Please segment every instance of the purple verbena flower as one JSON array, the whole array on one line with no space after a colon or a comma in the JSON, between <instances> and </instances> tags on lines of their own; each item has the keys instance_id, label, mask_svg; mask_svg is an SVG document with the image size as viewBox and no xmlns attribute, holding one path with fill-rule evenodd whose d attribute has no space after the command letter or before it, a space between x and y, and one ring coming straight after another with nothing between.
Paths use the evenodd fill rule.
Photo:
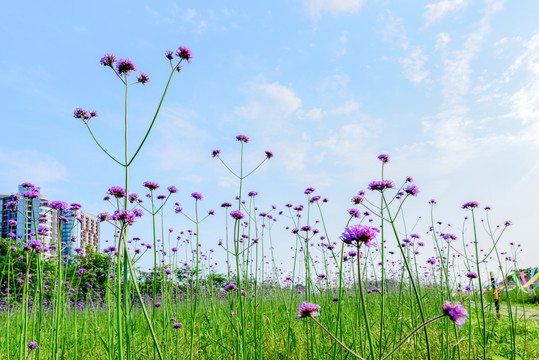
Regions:
<instances>
[{"instance_id":1,"label":"purple verbena flower","mask_svg":"<svg viewBox=\"0 0 539 360\"><path fill-rule=\"evenodd\" d=\"M379 160L383 162L381 163L388 163L390 158L389 159L389 155L385 154L380 154L378 157Z\"/></svg>"},{"instance_id":2,"label":"purple verbena flower","mask_svg":"<svg viewBox=\"0 0 539 360\"><path fill-rule=\"evenodd\" d=\"M236 140L244 143L248 143L249 142L249 138L247 136L243 135L237 135L236 138Z\"/></svg>"},{"instance_id":3,"label":"purple verbena flower","mask_svg":"<svg viewBox=\"0 0 539 360\"><path fill-rule=\"evenodd\" d=\"M197 192L194 192L190 195L197 200L202 200L203 198L202 194L201 194Z\"/></svg>"},{"instance_id":4,"label":"purple verbena flower","mask_svg":"<svg viewBox=\"0 0 539 360\"><path fill-rule=\"evenodd\" d=\"M91 116L89 113L81 108L76 108L74 112L74 118L80 119L84 122L86 123L90 120Z\"/></svg>"},{"instance_id":5,"label":"purple verbena flower","mask_svg":"<svg viewBox=\"0 0 539 360\"><path fill-rule=\"evenodd\" d=\"M149 76L146 74L141 72L139 76L137 77L137 81L143 85L144 85L150 81Z\"/></svg>"},{"instance_id":6,"label":"purple verbena flower","mask_svg":"<svg viewBox=\"0 0 539 360\"><path fill-rule=\"evenodd\" d=\"M466 309L462 306L460 302L453 304L447 300L442 307L444 314L450 317L454 324L462 328L465 322L468 315Z\"/></svg>"},{"instance_id":7,"label":"purple verbena flower","mask_svg":"<svg viewBox=\"0 0 539 360\"><path fill-rule=\"evenodd\" d=\"M273 153L269 151L265 151L266 157L267 159L271 159L274 155Z\"/></svg>"},{"instance_id":8,"label":"purple verbena flower","mask_svg":"<svg viewBox=\"0 0 539 360\"><path fill-rule=\"evenodd\" d=\"M466 203L462 205L462 209L468 209L466 208L472 209L477 208L479 205L479 203L474 201L470 202L466 202Z\"/></svg>"},{"instance_id":9,"label":"purple verbena flower","mask_svg":"<svg viewBox=\"0 0 539 360\"><path fill-rule=\"evenodd\" d=\"M365 195L364 191L360 191L358 194L351 199L352 203L356 204L355 205L361 204L365 201L364 196Z\"/></svg>"},{"instance_id":10,"label":"purple verbena flower","mask_svg":"<svg viewBox=\"0 0 539 360\"><path fill-rule=\"evenodd\" d=\"M101 58L100 63L104 66L108 66L112 68L114 63L116 62L116 57L112 54L106 54L105 56Z\"/></svg>"},{"instance_id":11,"label":"purple verbena flower","mask_svg":"<svg viewBox=\"0 0 539 360\"><path fill-rule=\"evenodd\" d=\"M348 212L351 216L355 218L359 218L361 214L361 213L358 209L352 208L348 210Z\"/></svg>"},{"instance_id":12,"label":"purple verbena flower","mask_svg":"<svg viewBox=\"0 0 539 360\"><path fill-rule=\"evenodd\" d=\"M107 213L99 213L97 217L100 222L106 221L110 219L110 215Z\"/></svg>"},{"instance_id":13,"label":"purple verbena flower","mask_svg":"<svg viewBox=\"0 0 539 360\"><path fill-rule=\"evenodd\" d=\"M126 196L126 192L125 191L122 187L118 186L115 186L108 189L109 196L110 195L111 195L117 198L122 198Z\"/></svg>"},{"instance_id":14,"label":"purple verbena flower","mask_svg":"<svg viewBox=\"0 0 539 360\"><path fill-rule=\"evenodd\" d=\"M478 278L478 274L474 272L469 272L465 275L470 279L474 279Z\"/></svg>"},{"instance_id":15,"label":"purple verbena flower","mask_svg":"<svg viewBox=\"0 0 539 360\"><path fill-rule=\"evenodd\" d=\"M447 241L456 240L457 238L457 236L453 234L447 233L442 235L443 239L445 239Z\"/></svg>"},{"instance_id":16,"label":"purple verbena flower","mask_svg":"<svg viewBox=\"0 0 539 360\"><path fill-rule=\"evenodd\" d=\"M10 201L6 203L5 208L9 210L14 211L17 209L18 205L17 201Z\"/></svg>"},{"instance_id":17,"label":"purple verbena flower","mask_svg":"<svg viewBox=\"0 0 539 360\"><path fill-rule=\"evenodd\" d=\"M157 183L149 181L145 181L143 184L143 186L152 191L158 189L159 187L159 185Z\"/></svg>"},{"instance_id":18,"label":"purple verbena flower","mask_svg":"<svg viewBox=\"0 0 539 360\"><path fill-rule=\"evenodd\" d=\"M67 211L67 203L66 203L62 201L54 201L49 204L49 206L53 209L59 211Z\"/></svg>"},{"instance_id":19,"label":"purple verbena flower","mask_svg":"<svg viewBox=\"0 0 539 360\"><path fill-rule=\"evenodd\" d=\"M233 210L235 211L230 212L230 216L231 216L236 220L240 220L244 218L244 214L239 210Z\"/></svg>"},{"instance_id":20,"label":"purple verbena flower","mask_svg":"<svg viewBox=\"0 0 539 360\"><path fill-rule=\"evenodd\" d=\"M123 59L119 60L116 66L116 70L119 75L124 76L122 75L128 76L131 71L136 71L136 66L128 59Z\"/></svg>"},{"instance_id":21,"label":"purple verbena flower","mask_svg":"<svg viewBox=\"0 0 539 360\"><path fill-rule=\"evenodd\" d=\"M192 58L192 54L190 50L186 47L182 46L180 46L176 53L176 57L177 55L180 59L185 60L189 63L190 63Z\"/></svg>"},{"instance_id":22,"label":"purple verbena flower","mask_svg":"<svg viewBox=\"0 0 539 360\"><path fill-rule=\"evenodd\" d=\"M373 245L373 241L379 231L377 228L366 226L368 225L361 225L357 224L346 228L344 233L342 234L341 239L345 244L352 244L354 241L358 247L359 246L364 243L367 247Z\"/></svg>"},{"instance_id":23,"label":"purple verbena flower","mask_svg":"<svg viewBox=\"0 0 539 360\"><path fill-rule=\"evenodd\" d=\"M369 190L373 191L377 190L378 191L383 191L386 189L393 188L395 187L394 183L390 180L383 180L379 181L375 181L371 182L368 186Z\"/></svg>"},{"instance_id":24,"label":"purple verbena flower","mask_svg":"<svg viewBox=\"0 0 539 360\"><path fill-rule=\"evenodd\" d=\"M299 312L298 316L295 318L298 319L311 317L315 317L321 315L316 311L322 308L318 305L313 303L308 303L307 301L303 301L296 310Z\"/></svg>"},{"instance_id":25,"label":"purple verbena flower","mask_svg":"<svg viewBox=\"0 0 539 360\"><path fill-rule=\"evenodd\" d=\"M408 195L417 196L418 192L419 194L419 189L416 185L412 184L410 184L404 188L404 192L408 194Z\"/></svg>"},{"instance_id":26,"label":"purple verbena flower","mask_svg":"<svg viewBox=\"0 0 539 360\"><path fill-rule=\"evenodd\" d=\"M214 150L212 152L212 157L214 158L218 156L219 155L221 151L218 149Z\"/></svg>"},{"instance_id":27,"label":"purple verbena flower","mask_svg":"<svg viewBox=\"0 0 539 360\"><path fill-rule=\"evenodd\" d=\"M224 288L224 290L228 292L229 291L233 291L238 290L238 288L235 284L231 283L227 285Z\"/></svg>"}]
</instances>

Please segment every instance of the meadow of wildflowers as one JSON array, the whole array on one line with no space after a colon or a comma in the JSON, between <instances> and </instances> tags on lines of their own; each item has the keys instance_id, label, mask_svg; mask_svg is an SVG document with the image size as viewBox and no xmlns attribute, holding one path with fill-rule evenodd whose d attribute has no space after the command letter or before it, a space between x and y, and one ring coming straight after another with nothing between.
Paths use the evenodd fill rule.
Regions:
<instances>
[{"instance_id":1,"label":"meadow of wildflowers","mask_svg":"<svg viewBox=\"0 0 539 360\"><path fill-rule=\"evenodd\" d=\"M91 132L98 112L76 108L73 116L81 121L103 154L118 165L125 182L110 187L104 195L108 210L98 214L99 221L109 224L114 242L101 252L77 248L73 254L66 254L67 243L45 243L49 230L46 219L25 218L27 232L22 236L11 235L1 241L2 281L0 359L446 359L530 359L539 357L539 325L521 314L534 303L531 294L537 282L524 286L513 276L519 267L510 251L517 251L502 238L512 223L490 224L488 207L483 209L474 200L463 204L461 233L450 233L441 222L435 222L436 200L429 201L432 223L428 229L416 229L407 219L406 204L416 199L420 189L409 176L399 182L384 178L384 168L391 165L390 155L380 154L380 178L363 185L365 190L350 189L351 208L343 212L341 233L329 233L323 218L327 200L312 187L305 189L303 204L290 204L284 199L272 199L276 205L262 211L256 204L258 193L244 190L250 175L275 156L269 149L260 155L260 162L252 168L243 167L250 140L247 135L237 135L239 168L232 168L217 149L207 156L219 161L238 180L239 188L230 195L230 202L211 204L220 210L207 210L203 193L192 192L189 203L180 204L175 197L180 190L172 185L164 186L150 180L131 185L129 172L154 125L173 79L194 58L186 46L177 49L163 54L170 65L170 77L143 139L132 148L128 134L128 91L131 86L145 85L151 78L138 70L132 61L107 54L99 62L124 85L125 103L124 133L118 136L124 148L123 158L114 157ZM66 216L82 207L55 200L48 205L60 213L57 230L74 228ZM278 242L293 243L290 271L279 268L273 251ZM13 195L5 210L16 212L19 200L40 198L39 190L33 183L23 183L24 192ZM205 218L222 215L221 240L202 238ZM142 242L132 228L141 216L151 218L153 239ZM201 242L215 241L226 262L216 265L210 251L201 251ZM151 259L152 269L145 273L137 265L142 258ZM272 237L275 226L286 229L287 239ZM181 217L182 230L173 230Z\"/></svg>"}]
</instances>

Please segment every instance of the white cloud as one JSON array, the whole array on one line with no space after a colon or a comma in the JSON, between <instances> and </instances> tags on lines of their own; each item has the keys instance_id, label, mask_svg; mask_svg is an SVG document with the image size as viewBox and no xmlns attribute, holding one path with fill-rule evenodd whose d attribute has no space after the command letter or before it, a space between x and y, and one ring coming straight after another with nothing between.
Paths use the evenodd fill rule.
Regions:
<instances>
[{"instance_id":1,"label":"white cloud","mask_svg":"<svg viewBox=\"0 0 539 360\"><path fill-rule=\"evenodd\" d=\"M321 120L324 115L324 113L322 109L320 108L314 108L310 110L305 114L305 118L315 120Z\"/></svg>"},{"instance_id":2,"label":"white cloud","mask_svg":"<svg viewBox=\"0 0 539 360\"><path fill-rule=\"evenodd\" d=\"M235 107L235 122L244 121L240 125L244 132L248 132L253 136L261 137L266 147L275 153L274 164L286 170L286 176L302 184L315 179L318 184L323 183L328 186L334 183L330 168L338 164L349 164L352 158L363 157L366 148L375 142L379 121L368 118L360 112L361 105L355 100L347 87L348 77L344 74L336 74L322 80L319 90L322 103L327 105L304 109L304 101L295 93L294 89L278 83L268 83L259 80L247 87L248 93L245 105ZM223 180L221 186L228 186L227 181Z\"/></svg>"},{"instance_id":3,"label":"white cloud","mask_svg":"<svg viewBox=\"0 0 539 360\"><path fill-rule=\"evenodd\" d=\"M403 66L403 74L405 78L406 78L416 85L421 83L426 80L429 74L428 70L425 70L423 66L426 62L428 58L421 50L420 48L415 47L408 52L407 56L399 59Z\"/></svg>"},{"instance_id":4,"label":"white cloud","mask_svg":"<svg viewBox=\"0 0 539 360\"><path fill-rule=\"evenodd\" d=\"M434 121L423 122L423 129L431 144L437 150L435 164L445 164L439 169L445 172L454 171L462 166L475 156L484 153L485 149L491 145L495 135L477 133L477 121L470 117L468 105L472 89L472 62L480 52L485 38L491 32L490 19L491 15L501 7L488 3L485 7L486 11L482 19L478 22L475 30L467 35L462 48L452 51L444 52L442 60L443 67L442 84L442 103L440 109Z\"/></svg>"},{"instance_id":5,"label":"white cloud","mask_svg":"<svg viewBox=\"0 0 539 360\"><path fill-rule=\"evenodd\" d=\"M340 49L337 52L337 56L342 56L346 55L348 51L347 48L348 36L348 32L346 31L344 31L340 37L339 40Z\"/></svg>"},{"instance_id":6,"label":"white cloud","mask_svg":"<svg viewBox=\"0 0 539 360\"><path fill-rule=\"evenodd\" d=\"M420 47L411 44L408 38L401 18L396 18L389 14L381 17L381 19L384 23L384 37L389 41L395 39L399 42L401 47L405 54L396 60L403 66L402 72L403 76L414 84L417 85L427 80L429 73L424 67L428 59L427 55L424 54Z\"/></svg>"},{"instance_id":7,"label":"white cloud","mask_svg":"<svg viewBox=\"0 0 539 360\"><path fill-rule=\"evenodd\" d=\"M445 49L450 42L451 40L451 38L449 34L445 32L440 32L442 33L437 34L436 41L435 50L444 49Z\"/></svg>"},{"instance_id":8,"label":"white cloud","mask_svg":"<svg viewBox=\"0 0 539 360\"><path fill-rule=\"evenodd\" d=\"M195 111L179 107L167 107L161 111L161 119L156 125L156 130L160 133L159 143L152 143L151 147L152 149L151 153L154 158L154 165L163 170L168 171L181 169L184 171L188 171L201 161L205 150L204 145L209 139L207 132L197 125L198 115Z\"/></svg>"},{"instance_id":9,"label":"white cloud","mask_svg":"<svg viewBox=\"0 0 539 360\"><path fill-rule=\"evenodd\" d=\"M527 81L510 97L511 111L506 117L513 118L520 120L523 125L529 125L523 135L523 136L536 143L538 142L537 137L539 134L539 34L535 34L525 44L525 48L522 54L519 55L511 65L506 74L507 77L514 75L516 71L524 67L525 68Z\"/></svg>"},{"instance_id":10,"label":"white cloud","mask_svg":"<svg viewBox=\"0 0 539 360\"><path fill-rule=\"evenodd\" d=\"M39 184L61 180L65 178L67 174L67 170L62 163L52 156L35 150L13 150L4 148L0 150L0 168L2 168L2 177L16 184L24 182L30 182Z\"/></svg>"},{"instance_id":11,"label":"white cloud","mask_svg":"<svg viewBox=\"0 0 539 360\"><path fill-rule=\"evenodd\" d=\"M425 9L424 16L426 20L426 26L429 26L437 21L443 17L448 13L464 9L471 3L467 0L443 0L436 3L426 4Z\"/></svg>"},{"instance_id":12,"label":"white cloud","mask_svg":"<svg viewBox=\"0 0 539 360\"><path fill-rule=\"evenodd\" d=\"M333 117L341 117L345 116L350 117L358 114L360 109L360 104L353 100L346 101L338 106L324 110L321 108L314 108L306 112L300 110L297 114L299 119L306 119L319 121L328 116Z\"/></svg>"},{"instance_id":13,"label":"white cloud","mask_svg":"<svg viewBox=\"0 0 539 360\"><path fill-rule=\"evenodd\" d=\"M194 19L197 14L196 10L192 8L188 8L185 12L184 17L185 20L190 22L194 20Z\"/></svg>"},{"instance_id":14,"label":"white cloud","mask_svg":"<svg viewBox=\"0 0 539 360\"><path fill-rule=\"evenodd\" d=\"M347 101L341 105L334 108L328 109L327 113L332 116L336 116L353 115L358 113L360 109L360 104L357 102L353 100L349 101Z\"/></svg>"},{"instance_id":15,"label":"white cloud","mask_svg":"<svg viewBox=\"0 0 539 360\"><path fill-rule=\"evenodd\" d=\"M298 110L302 106L302 102L292 89L276 82L270 84L258 81L257 83L249 85L250 100L247 105L241 106L235 108L235 113L242 118L252 122L256 122L267 130L274 132L282 130L282 126L285 120Z\"/></svg>"},{"instance_id":16,"label":"white cloud","mask_svg":"<svg viewBox=\"0 0 539 360\"><path fill-rule=\"evenodd\" d=\"M305 4L308 12L309 16L316 19L319 18L322 13L330 13L336 15L340 13L354 13L360 10L364 3L364 0L306 0Z\"/></svg>"}]
</instances>

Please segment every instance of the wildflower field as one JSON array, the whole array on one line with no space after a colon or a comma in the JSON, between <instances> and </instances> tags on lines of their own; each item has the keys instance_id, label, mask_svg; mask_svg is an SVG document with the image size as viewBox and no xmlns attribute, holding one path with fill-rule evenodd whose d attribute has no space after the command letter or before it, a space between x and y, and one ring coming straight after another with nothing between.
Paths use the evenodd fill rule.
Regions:
<instances>
[{"instance_id":1,"label":"wildflower field","mask_svg":"<svg viewBox=\"0 0 539 360\"><path fill-rule=\"evenodd\" d=\"M203 193L190 193L190 203L178 203L175 197L182 190L148 180L142 184L130 184L129 171L137 157L153 127L174 77L187 70L193 54L182 46L175 52L164 53L170 64L170 76L155 113L141 142L131 147L128 136L128 88L148 83L148 74L134 75L136 68L132 61L108 54L101 59L101 65L121 82L125 92L124 133L118 137L125 149L123 158L113 157L90 130L99 113L77 108L73 117L80 119L103 154L97 155L116 163L126 182L106 190L104 210L97 218L110 229L114 241L101 252L79 248L68 254L69 244L45 242L51 231L46 217L36 218L34 212L22 211L27 232L22 236L12 234L1 241L1 310L0 359L11 359L449 359L534 359L539 357L539 327L535 295L537 284L536 269L520 270L516 259L520 247L504 240L512 222L490 223L490 208L471 201L454 210L462 215L462 225L450 227L435 219L438 205L434 199L428 202L432 221L426 229L417 229L406 215L407 204L415 200L420 190L409 175L391 180L384 178L384 168L391 166L390 155L380 154L380 177L362 185L364 189L350 189L350 209L343 209L341 233L328 232L323 213L328 200L314 188L305 188L303 204L287 204L285 199L272 199L275 205L263 210L257 207L258 193L245 190L250 175L275 156L269 149L260 155L260 163L251 169L243 167L250 141L247 135L237 135L239 169L228 164L218 149L207 155L223 165L240 184L236 191L230 194L230 202L206 205ZM53 228L59 233L74 226L67 218L82 206L54 200L47 205L61 215ZM23 183L24 192L13 195L5 210L17 212L21 202L40 198L40 191L33 183ZM221 239L203 237L206 217L222 216ZM273 250L285 242L293 245L287 269L281 268ZM140 217L151 218L153 238L140 240L135 227ZM277 228L286 230L287 240L271 235ZM139 265L142 260L152 263L151 271L142 271ZM215 250L201 251L201 243L215 243ZM215 262L217 252L224 262Z\"/></svg>"}]
</instances>

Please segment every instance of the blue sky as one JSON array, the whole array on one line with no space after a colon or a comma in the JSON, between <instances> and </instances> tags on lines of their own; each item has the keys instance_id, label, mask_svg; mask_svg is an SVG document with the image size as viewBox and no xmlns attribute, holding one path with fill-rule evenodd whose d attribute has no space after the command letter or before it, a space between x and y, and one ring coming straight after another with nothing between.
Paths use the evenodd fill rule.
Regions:
<instances>
[{"instance_id":1,"label":"blue sky","mask_svg":"<svg viewBox=\"0 0 539 360\"><path fill-rule=\"evenodd\" d=\"M163 54L182 45L189 47L195 58L175 76L154 130L131 171L133 189L140 193L142 181L150 180L180 188L177 200L188 205L190 192L199 191L205 195L204 206L218 210L219 203L233 199L236 183L210 154L213 149L220 148L224 159L237 164L238 146L234 135L245 134L252 139L247 146L246 166L254 166L270 149L276 156L247 181L246 190L258 190L260 208L304 201L303 189L313 185L321 195L329 197L327 220L335 240L343 229L350 198L380 176L379 153L388 153L392 158L385 175L398 182L410 174L422 192L409 202L410 223L422 216L416 231L422 233L428 229L429 199L437 199L436 218L446 223L459 224L466 214L459 206L472 199L493 208L492 217L497 224L509 219L515 224L506 233L504 242L521 243L525 251L518 256L521 266L537 265L537 180L539 173L539 30L536 19L539 3L492 0L392 1L333 0L264 2L120 2L4 3L0 7L3 56L0 60L3 140L0 144L0 192L13 193L20 182L35 182L51 200L78 201L93 214L110 209L101 200L109 186L122 184L122 170L99 152L82 123L72 118L74 108L96 109L100 116L91 121L92 129L106 148L119 157L122 151L123 89L113 73L98 63L106 52L130 59L151 78L150 84L130 88L130 136L132 149L143 135L165 85L170 67ZM277 249L284 260L292 239L283 234ZM214 247L219 234L209 229L203 244L207 248ZM188 226L174 218L170 226L177 228Z\"/></svg>"}]
</instances>

